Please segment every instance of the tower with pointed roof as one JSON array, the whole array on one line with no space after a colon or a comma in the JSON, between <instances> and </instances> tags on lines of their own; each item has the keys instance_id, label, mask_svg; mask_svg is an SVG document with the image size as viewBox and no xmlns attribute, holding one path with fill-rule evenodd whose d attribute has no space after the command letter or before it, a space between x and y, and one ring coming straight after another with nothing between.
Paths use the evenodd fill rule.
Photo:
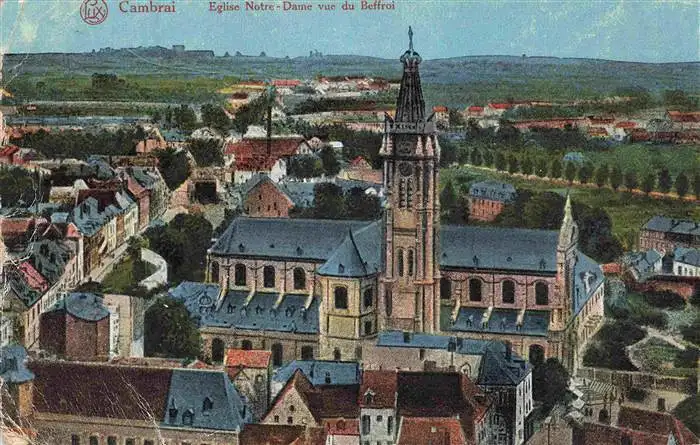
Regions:
<instances>
[{"instance_id":1,"label":"tower with pointed roof","mask_svg":"<svg viewBox=\"0 0 700 445\"><path fill-rule=\"evenodd\" d=\"M559 232L556 257L557 258L556 293L561 299L563 309L553 309L550 318L550 329L555 332L564 330L566 321L572 317L572 303L574 296L575 269L577 257L576 256L579 232L577 224L574 219L570 194L567 194L563 220ZM572 344L573 339L562 339L561 346L564 350L559 354L565 363L574 360L569 355L575 349Z\"/></svg>"},{"instance_id":2,"label":"tower with pointed roof","mask_svg":"<svg viewBox=\"0 0 700 445\"><path fill-rule=\"evenodd\" d=\"M439 272L436 255L438 245L439 219L438 167L440 152L435 125L431 116L426 118L419 69L422 58L413 47L413 31L409 27L409 48L400 58L404 69L394 118L386 115L384 135L380 153L384 160L384 185L387 195L387 206L385 213L384 275L381 287L380 324L383 329L396 329L421 332L435 332L439 330Z\"/></svg>"}]
</instances>

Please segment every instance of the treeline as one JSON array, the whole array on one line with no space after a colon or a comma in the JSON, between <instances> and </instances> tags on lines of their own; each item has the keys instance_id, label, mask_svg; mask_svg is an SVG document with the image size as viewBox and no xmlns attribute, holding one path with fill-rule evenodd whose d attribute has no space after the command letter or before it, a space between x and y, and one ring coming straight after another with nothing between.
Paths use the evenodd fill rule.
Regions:
<instances>
[{"instance_id":1,"label":"treeline","mask_svg":"<svg viewBox=\"0 0 700 445\"><path fill-rule=\"evenodd\" d=\"M308 178L319 177L323 175L331 177L337 175L340 170L340 164L332 147L324 147L318 155L297 155L290 158L288 164L287 172L289 176L297 178Z\"/></svg>"},{"instance_id":2,"label":"treeline","mask_svg":"<svg viewBox=\"0 0 700 445\"><path fill-rule=\"evenodd\" d=\"M30 134L26 134L20 139L12 142L17 145L26 148L32 148L50 158L72 158L83 159L90 155L134 155L136 142L143 139L143 129L138 128L121 128L113 132L102 130L98 132L76 131L49 132L42 130Z\"/></svg>"},{"instance_id":3,"label":"treeline","mask_svg":"<svg viewBox=\"0 0 700 445\"><path fill-rule=\"evenodd\" d=\"M299 218L335 219L375 220L381 216L380 200L377 196L369 195L360 187L355 187L344 193L342 187L330 182L317 183L314 189L314 203L313 207L300 208L294 207L290 212L290 217Z\"/></svg>"},{"instance_id":4,"label":"treeline","mask_svg":"<svg viewBox=\"0 0 700 445\"><path fill-rule=\"evenodd\" d=\"M673 178L667 168L662 168L655 173L651 173L641 176L633 169L623 170L616 166L611 167L606 164L595 166L589 162L577 162L563 161L557 158L550 160L544 157L533 156L526 153L505 152L494 149L477 149L460 146L455 157L457 163L494 168L501 172L512 174L535 175L540 178L563 179L572 184L576 181L582 184L594 184L600 187L608 186L617 191L623 187L629 191L639 189L647 195L654 191L665 193L674 191L681 197L685 197L691 193L700 200L700 172L680 173Z\"/></svg>"},{"instance_id":5,"label":"treeline","mask_svg":"<svg viewBox=\"0 0 700 445\"><path fill-rule=\"evenodd\" d=\"M378 110L388 109L391 103L387 101L372 99L344 98L321 98L317 99L307 99L294 106L290 113L293 114L307 114L323 112L340 111Z\"/></svg>"}]
</instances>

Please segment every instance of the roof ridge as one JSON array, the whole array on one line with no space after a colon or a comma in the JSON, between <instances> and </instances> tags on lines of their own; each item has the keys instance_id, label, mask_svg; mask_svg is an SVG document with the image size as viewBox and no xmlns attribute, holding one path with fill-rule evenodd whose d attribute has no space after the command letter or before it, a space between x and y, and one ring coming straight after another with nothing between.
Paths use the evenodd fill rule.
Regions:
<instances>
[{"instance_id":1,"label":"roof ridge","mask_svg":"<svg viewBox=\"0 0 700 445\"><path fill-rule=\"evenodd\" d=\"M366 276L367 274L367 269L366 262L362 256L356 243L354 237L353 232L351 227L348 227L349 235L349 237L355 253L360 260L360 263L365 274Z\"/></svg>"}]
</instances>

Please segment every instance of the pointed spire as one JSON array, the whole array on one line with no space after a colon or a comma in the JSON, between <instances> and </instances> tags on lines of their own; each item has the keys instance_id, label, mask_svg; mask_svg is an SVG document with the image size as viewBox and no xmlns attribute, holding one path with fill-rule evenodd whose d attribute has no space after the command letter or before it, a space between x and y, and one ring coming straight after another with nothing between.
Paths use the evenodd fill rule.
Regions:
<instances>
[{"instance_id":1,"label":"pointed spire","mask_svg":"<svg viewBox=\"0 0 700 445\"><path fill-rule=\"evenodd\" d=\"M418 67L422 60L421 56L414 50L413 41L413 32L411 27L409 27L409 49L401 56L400 60L404 65L404 71L402 79L397 103L396 122L419 122L424 120L425 116L425 103L423 97Z\"/></svg>"},{"instance_id":2,"label":"pointed spire","mask_svg":"<svg viewBox=\"0 0 700 445\"><path fill-rule=\"evenodd\" d=\"M567 220L571 220L573 219L572 212L572 206L571 201L570 192L567 192L567 196L564 211L564 219Z\"/></svg>"}]
</instances>

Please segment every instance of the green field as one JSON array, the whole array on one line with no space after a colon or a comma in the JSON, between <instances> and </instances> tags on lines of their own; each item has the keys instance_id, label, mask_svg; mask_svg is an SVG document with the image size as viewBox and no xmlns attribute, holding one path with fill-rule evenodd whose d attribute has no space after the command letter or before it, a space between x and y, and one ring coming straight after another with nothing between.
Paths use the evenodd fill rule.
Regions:
<instances>
[{"instance_id":1,"label":"green field","mask_svg":"<svg viewBox=\"0 0 700 445\"><path fill-rule=\"evenodd\" d=\"M651 217L658 214L679 218L700 219L700 206L691 202L674 199L657 199L604 188L572 186L570 190L573 200L595 207L603 208L611 217L613 224L613 233L623 242L623 246L629 244L629 240L635 239L641 226ZM552 191L563 194L567 191L567 186L537 179L527 179L485 169L468 166L463 166L441 170L441 183L454 179L464 193L469 182L476 180L493 179L513 184L516 188L530 190L534 192Z\"/></svg>"}]
</instances>

